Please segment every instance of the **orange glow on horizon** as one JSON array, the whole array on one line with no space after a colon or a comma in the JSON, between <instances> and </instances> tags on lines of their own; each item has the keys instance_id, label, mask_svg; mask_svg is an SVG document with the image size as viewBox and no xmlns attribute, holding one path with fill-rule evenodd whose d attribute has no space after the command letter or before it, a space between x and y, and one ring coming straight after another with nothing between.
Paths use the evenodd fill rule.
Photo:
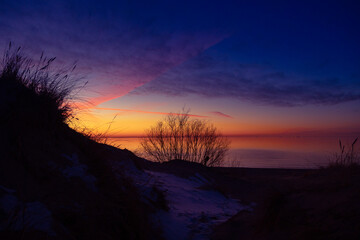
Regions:
<instances>
[{"instance_id":1,"label":"orange glow on horizon","mask_svg":"<svg viewBox=\"0 0 360 240\"><path fill-rule=\"evenodd\" d=\"M167 115L170 113L114 108L104 108L97 107L85 110L77 114L78 122L72 124L72 128L85 129L98 133L102 133L108 137L139 137L144 136L146 128L148 129L163 118L158 115ZM225 118L210 117L198 114L191 114L190 117L205 118L215 125L223 135L230 136L240 136L244 137L249 136L335 136L354 135L359 132L355 129L316 128L296 127L289 125L291 124L286 125L279 123L274 123L251 122L246 119L244 120Z\"/></svg>"}]
</instances>

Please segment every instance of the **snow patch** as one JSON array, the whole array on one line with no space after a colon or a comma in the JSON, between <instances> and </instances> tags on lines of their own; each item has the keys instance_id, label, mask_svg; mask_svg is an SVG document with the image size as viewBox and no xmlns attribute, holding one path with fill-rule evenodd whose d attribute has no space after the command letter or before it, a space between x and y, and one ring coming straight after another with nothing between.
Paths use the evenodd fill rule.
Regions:
<instances>
[{"instance_id":1,"label":"snow patch","mask_svg":"<svg viewBox=\"0 0 360 240\"><path fill-rule=\"evenodd\" d=\"M209 239L212 226L226 221L240 211L245 210L251 210L251 206L242 205L236 200L227 197L215 190L204 190L203 186L211 186L211 182L200 174L196 173L188 178L182 178L171 174L138 169L130 158L119 161L114 161L112 164L113 169L119 178L124 177L130 178L138 189L142 200L149 203L156 202L158 195L153 191L155 187L164 193L169 209L169 211L159 210L151 217L154 224L162 229L164 238L168 240L193 239L197 240L204 239Z\"/></svg>"},{"instance_id":2,"label":"snow patch","mask_svg":"<svg viewBox=\"0 0 360 240\"><path fill-rule=\"evenodd\" d=\"M52 217L51 212L47 209L45 205L37 201L33 202L23 203L19 201L17 197L11 194L4 194L0 199L0 209L4 212L9 216L7 220L0 223L0 231L5 229L9 229L17 231L28 230L36 230L44 232L51 236L55 236L56 235L52 228Z\"/></svg>"},{"instance_id":3,"label":"snow patch","mask_svg":"<svg viewBox=\"0 0 360 240\"><path fill-rule=\"evenodd\" d=\"M178 177L171 174L146 171L150 174L155 177L157 187L166 193L166 197L170 210L167 212L163 211L154 216L162 227L164 235L167 240L188 239L207 239L211 231L211 226L225 221L237 213L242 210L250 210L248 206L241 205L238 201L226 197L217 191L207 190L202 190L200 187L209 182L204 177L198 174L188 179Z\"/></svg>"},{"instance_id":4,"label":"snow patch","mask_svg":"<svg viewBox=\"0 0 360 240\"><path fill-rule=\"evenodd\" d=\"M96 178L92 175L87 173L88 168L85 164L81 164L79 161L78 156L75 152L71 155L67 155L65 154L61 155L63 156L70 161L71 165L72 166L68 166L61 171L64 176L69 179L73 177L78 177L82 179L91 190L96 191L97 191L97 188L95 184L96 182Z\"/></svg>"},{"instance_id":5,"label":"snow patch","mask_svg":"<svg viewBox=\"0 0 360 240\"><path fill-rule=\"evenodd\" d=\"M155 185L154 177L151 175L137 168L131 159L125 159L121 161L117 161L112 163L112 167L118 178L120 179L124 176L132 180L132 183L136 186L138 190L141 195L141 200L146 203L150 204L157 201L158 195L154 190L153 186Z\"/></svg>"}]
</instances>

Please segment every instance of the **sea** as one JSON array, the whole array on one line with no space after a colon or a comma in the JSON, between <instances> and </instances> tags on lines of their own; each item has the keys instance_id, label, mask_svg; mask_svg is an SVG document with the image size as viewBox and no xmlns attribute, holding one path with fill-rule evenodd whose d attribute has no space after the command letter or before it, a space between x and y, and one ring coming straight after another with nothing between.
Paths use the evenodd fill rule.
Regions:
<instances>
[{"instance_id":1,"label":"sea","mask_svg":"<svg viewBox=\"0 0 360 240\"><path fill-rule=\"evenodd\" d=\"M343 145L349 146L354 141L355 137L345 137L323 136L319 137L307 136L268 137L252 136L250 137L228 137L231 142L229 151L224 160L222 166L227 167L269 168L281 168L304 169L313 169L327 166L329 162L334 160L334 155L339 152L339 140L341 140ZM106 142L121 149L127 149L141 155L142 151L140 145L141 138L131 137L133 138L123 137L117 138L109 138ZM360 144L358 144L355 150L360 151Z\"/></svg>"}]
</instances>

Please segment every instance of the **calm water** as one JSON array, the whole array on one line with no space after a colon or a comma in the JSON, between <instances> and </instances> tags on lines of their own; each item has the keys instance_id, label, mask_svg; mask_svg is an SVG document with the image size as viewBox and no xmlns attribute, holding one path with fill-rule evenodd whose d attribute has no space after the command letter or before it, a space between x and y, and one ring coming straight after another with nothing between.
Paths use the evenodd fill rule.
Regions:
<instances>
[{"instance_id":1,"label":"calm water","mask_svg":"<svg viewBox=\"0 0 360 240\"><path fill-rule=\"evenodd\" d=\"M333 137L230 137L231 144L229 153L224 163L224 166L244 167L267 168L316 168L327 165L333 153L339 150L338 142L339 138ZM108 141L122 149L125 148L134 151L140 151L139 146L140 138L112 138ZM350 143L355 139L352 137L341 137L342 141L345 143Z\"/></svg>"}]
</instances>

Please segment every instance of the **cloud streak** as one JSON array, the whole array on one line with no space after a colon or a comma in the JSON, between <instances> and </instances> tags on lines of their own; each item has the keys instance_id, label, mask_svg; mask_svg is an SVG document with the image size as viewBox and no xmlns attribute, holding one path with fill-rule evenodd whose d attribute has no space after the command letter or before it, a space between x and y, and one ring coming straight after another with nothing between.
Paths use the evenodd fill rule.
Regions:
<instances>
[{"instance_id":1,"label":"cloud streak","mask_svg":"<svg viewBox=\"0 0 360 240\"><path fill-rule=\"evenodd\" d=\"M232 98L264 105L284 106L289 107L313 104L324 105L333 105L345 102L360 100L360 86L357 81L351 82L335 77L304 77L297 75L274 70L267 66L251 64L242 64L214 58L206 54L203 54L190 60L178 67L172 69L153 81L141 87L134 90L131 94L160 94L170 96L185 96L190 94L194 94L209 98L217 98L221 97Z\"/></svg>"},{"instance_id":2,"label":"cloud streak","mask_svg":"<svg viewBox=\"0 0 360 240\"><path fill-rule=\"evenodd\" d=\"M182 116L186 115L190 117L204 118L208 118L208 116L199 115L191 114L172 113L162 112L147 111L139 110L126 109L114 108L110 108L96 107L92 109L103 110L117 111L122 112L139 113L151 114L164 115L177 115Z\"/></svg>"},{"instance_id":3,"label":"cloud streak","mask_svg":"<svg viewBox=\"0 0 360 240\"><path fill-rule=\"evenodd\" d=\"M182 14L177 14L160 10L156 4L148 4L144 3L140 6L130 3L124 4L106 0L100 3L95 1L50 1L46 2L33 0L30 4L26 1L11 1L5 0L0 7L0 35L4 36L0 41L0 46L6 46L11 39L16 44L24 46L32 54L39 54L43 51L48 55L56 57L64 62L79 60L77 70L84 74L89 81L87 96L94 105L125 95L130 91L158 77L173 67L197 55L209 47L223 39L228 34L224 31L215 31L212 26L206 23L207 19L200 20L199 24L194 24L190 21L186 23Z\"/></svg>"},{"instance_id":4,"label":"cloud streak","mask_svg":"<svg viewBox=\"0 0 360 240\"><path fill-rule=\"evenodd\" d=\"M218 111L211 111L213 112L208 112L211 114L222 117L229 118L233 119L233 117L231 116Z\"/></svg>"},{"instance_id":5,"label":"cloud streak","mask_svg":"<svg viewBox=\"0 0 360 240\"><path fill-rule=\"evenodd\" d=\"M44 50L47 55L57 57L65 63L79 60L78 69L89 81L86 97L94 106L127 94L145 94L152 93L173 96L183 96L194 94L209 98L225 97L259 104L279 106L300 106L312 104L329 105L360 100L359 71L350 81L340 74L327 74L327 76L311 76L299 74L289 68L293 65L301 65L306 71L321 72L331 72L338 67L341 71L348 72L359 65L359 32L353 20L358 20L358 11L354 8L347 8L346 15L335 19L332 12L322 11L321 20L311 18L306 21L302 18L303 10L289 19L286 8L279 11L270 7L266 4L251 4L241 3L232 5L207 2L204 9L204 3L192 3L159 1L155 3L126 1L83 1L59 0L49 1L3 0L0 6L0 46L6 46L10 40L28 49L31 54L38 54ZM223 49L216 49L224 55L202 53L227 37L237 35L242 37L235 38ZM318 10L323 10L322 4L312 4L312 8L307 8L305 12L312 11L314 16L318 16ZM329 61L333 63L332 68L326 67ZM328 28L324 28L323 20ZM234 55L234 60L228 60ZM311 59L315 59L311 65ZM269 62L265 64L253 64ZM328 9L339 9L334 7Z\"/></svg>"}]
</instances>

